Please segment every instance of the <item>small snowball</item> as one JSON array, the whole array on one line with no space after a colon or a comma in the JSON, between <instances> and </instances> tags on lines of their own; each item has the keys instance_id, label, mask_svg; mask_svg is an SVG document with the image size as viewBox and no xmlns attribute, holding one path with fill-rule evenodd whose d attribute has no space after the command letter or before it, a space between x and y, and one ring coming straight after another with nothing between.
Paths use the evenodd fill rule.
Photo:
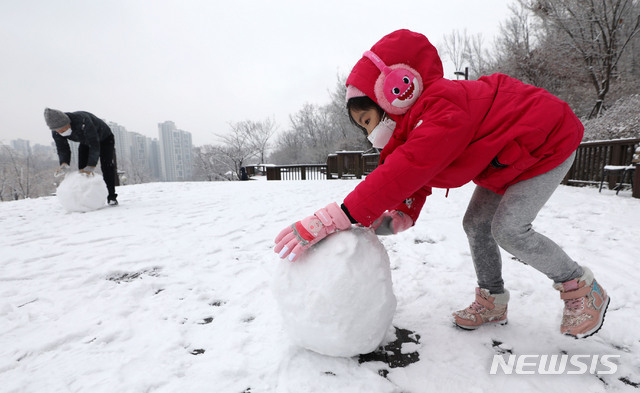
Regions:
<instances>
[{"instance_id":1,"label":"small snowball","mask_svg":"<svg viewBox=\"0 0 640 393\"><path fill-rule=\"evenodd\" d=\"M374 351L382 342L392 322L397 303L392 286L389 257L384 247L370 229L354 228L331 235L312 247L295 262L284 260L279 261L273 284L273 291L286 329L293 342L302 347L325 355L349 357Z\"/></svg>"},{"instance_id":2,"label":"small snowball","mask_svg":"<svg viewBox=\"0 0 640 393\"><path fill-rule=\"evenodd\" d=\"M106 186L101 175L86 176L78 172L71 172L66 175L64 179L58 187L56 193L58 199L63 207L70 212L86 212L96 210L105 206L108 193Z\"/></svg>"}]
</instances>

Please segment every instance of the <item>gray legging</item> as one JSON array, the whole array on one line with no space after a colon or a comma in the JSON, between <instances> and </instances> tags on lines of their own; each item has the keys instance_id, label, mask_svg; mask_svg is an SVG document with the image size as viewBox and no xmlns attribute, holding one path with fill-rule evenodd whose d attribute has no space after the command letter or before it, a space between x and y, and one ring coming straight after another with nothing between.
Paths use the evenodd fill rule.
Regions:
<instances>
[{"instance_id":1,"label":"gray legging","mask_svg":"<svg viewBox=\"0 0 640 393\"><path fill-rule=\"evenodd\" d=\"M477 185L463 220L463 226L468 238L479 286L497 294L504 292L504 283L502 277L502 263L499 247L541 272L558 284L582 276L583 269L565 253L555 242L533 230L531 224L571 167L575 157L575 152L562 164L548 172L510 186L502 196Z\"/></svg>"}]
</instances>

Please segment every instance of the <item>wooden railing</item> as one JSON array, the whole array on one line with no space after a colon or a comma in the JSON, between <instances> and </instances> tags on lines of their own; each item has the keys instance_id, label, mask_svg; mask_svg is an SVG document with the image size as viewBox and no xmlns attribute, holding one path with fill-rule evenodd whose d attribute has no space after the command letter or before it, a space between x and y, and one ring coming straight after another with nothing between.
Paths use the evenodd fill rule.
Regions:
<instances>
[{"instance_id":1,"label":"wooden railing","mask_svg":"<svg viewBox=\"0 0 640 393\"><path fill-rule=\"evenodd\" d=\"M379 153L373 152L364 153L360 151L342 151L329 155L326 164L312 164L278 165L265 166L268 180L315 180L351 178L361 179L363 175L369 174L378 166L379 158ZM577 149L575 161L564 180L563 184L574 185L598 185L602 179L604 165L617 165L626 166L631 165L634 151L640 144L640 138L618 140L583 142ZM640 171L636 171L633 182L635 186L633 197L640 197ZM613 188L617 181L614 176L606 179L609 188Z\"/></svg>"},{"instance_id":2,"label":"wooden railing","mask_svg":"<svg viewBox=\"0 0 640 393\"><path fill-rule=\"evenodd\" d=\"M324 164L297 164L291 165L266 166L267 180L323 180L327 179L327 166Z\"/></svg>"},{"instance_id":3,"label":"wooden railing","mask_svg":"<svg viewBox=\"0 0 640 393\"><path fill-rule=\"evenodd\" d=\"M266 171L267 176L267 180L314 180L335 179L352 178L361 179L363 175L371 173L378 165L379 153L364 153L361 151L340 151L333 154L329 154L326 164L304 164L282 165L274 165L248 166L247 171L251 177L257 172L256 168Z\"/></svg>"},{"instance_id":4,"label":"wooden railing","mask_svg":"<svg viewBox=\"0 0 640 393\"><path fill-rule=\"evenodd\" d=\"M363 154L362 155L362 161L363 173L366 175L370 173L377 168L378 164L379 166L380 154L378 153L365 153Z\"/></svg>"},{"instance_id":5,"label":"wooden railing","mask_svg":"<svg viewBox=\"0 0 640 393\"><path fill-rule=\"evenodd\" d=\"M584 142L580 144L576 152L576 158L572 167L565 178L564 184L574 185L593 184L599 184L602 179L604 165L631 165L632 161L633 153L637 145L640 144L640 139L623 139L621 140L597 141ZM616 182L615 178L607 179L610 189L614 187Z\"/></svg>"},{"instance_id":6,"label":"wooden railing","mask_svg":"<svg viewBox=\"0 0 640 393\"><path fill-rule=\"evenodd\" d=\"M361 179L364 173L363 168L362 151L341 151L328 155L327 162L328 179L333 179L352 178Z\"/></svg>"}]
</instances>

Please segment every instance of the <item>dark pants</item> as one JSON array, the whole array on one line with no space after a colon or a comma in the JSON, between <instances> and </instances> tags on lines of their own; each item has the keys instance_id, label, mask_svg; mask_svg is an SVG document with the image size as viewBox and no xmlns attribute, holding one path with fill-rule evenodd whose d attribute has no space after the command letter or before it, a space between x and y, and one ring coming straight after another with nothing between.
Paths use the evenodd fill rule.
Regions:
<instances>
[{"instance_id":1,"label":"dark pants","mask_svg":"<svg viewBox=\"0 0 640 393\"><path fill-rule=\"evenodd\" d=\"M115 145L114 137L113 135L100 143L100 163L104 181L108 190L108 199L114 199L118 196L115 192L115 182L117 174L117 169L114 161ZM89 150L88 146L81 144L80 143L78 151L78 166L80 170L87 166Z\"/></svg>"}]
</instances>

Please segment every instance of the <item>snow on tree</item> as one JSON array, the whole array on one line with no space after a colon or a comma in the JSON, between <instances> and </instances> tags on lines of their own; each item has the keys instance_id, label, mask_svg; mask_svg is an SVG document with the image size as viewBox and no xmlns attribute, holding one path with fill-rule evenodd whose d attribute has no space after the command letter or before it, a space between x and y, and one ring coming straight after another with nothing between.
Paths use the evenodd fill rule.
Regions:
<instances>
[{"instance_id":1,"label":"snow on tree","mask_svg":"<svg viewBox=\"0 0 640 393\"><path fill-rule=\"evenodd\" d=\"M619 100L599 118L584 121L585 129L585 133L584 140L605 140L635 138L640 138L640 95L636 94Z\"/></svg>"}]
</instances>

